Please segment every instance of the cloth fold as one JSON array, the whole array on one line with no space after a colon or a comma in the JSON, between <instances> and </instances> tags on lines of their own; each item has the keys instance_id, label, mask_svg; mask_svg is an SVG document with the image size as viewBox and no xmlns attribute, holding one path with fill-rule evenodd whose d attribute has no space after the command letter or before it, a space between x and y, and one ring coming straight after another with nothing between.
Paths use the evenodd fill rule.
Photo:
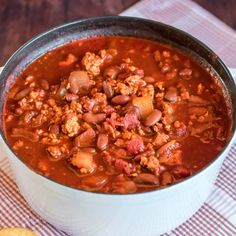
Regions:
<instances>
[{"instance_id":1,"label":"cloth fold","mask_svg":"<svg viewBox=\"0 0 236 236\"><path fill-rule=\"evenodd\" d=\"M236 32L211 14L192 1L186 0L145 0L139 2L120 14L123 15L141 17L156 20L179 28L193 35L205 43L221 57L228 66L236 68ZM175 236L184 235L188 236L223 235L227 235L231 236L236 235L236 144L234 144L224 162L218 177L213 191L205 203L191 218L175 229L163 235L167 236ZM8 161L2 151L1 142L0 144L0 228L11 227L26 227L36 231L42 236L63 236L68 235L63 232L58 230L35 214L30 208L19 192L14 180L13 175Z\"/></svg>"}]
</instances>

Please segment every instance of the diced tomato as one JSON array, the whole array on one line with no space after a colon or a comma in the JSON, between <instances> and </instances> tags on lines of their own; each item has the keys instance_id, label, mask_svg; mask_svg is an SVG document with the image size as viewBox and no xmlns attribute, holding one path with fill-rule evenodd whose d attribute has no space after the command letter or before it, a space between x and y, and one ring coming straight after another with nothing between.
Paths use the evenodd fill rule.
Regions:
<instances>
[{"instance_id":1,"label":"diced tomato","mask_svg":"<svg viewBox=\"0 0 236 236\"><path fill-rule=\"evenodd\" d=\"M126 174L130 174L132 170L132 169L129 163L128 162L121 159L116 159L115 163L115 167L117 171L122 172Z\"/></svg>"},{"instance_id":2,"label":"diced tomato","mask_svg":"<svg viewBox=\"0 0 236 236\"><path fill-rule=\"evenodd\" d=\"M133 114L126 114L123 121L124 127L126 129L133 129L140 124L139 120L137 119L137 115Z\"/></svg>"},{"instance_id":3,"label":"diced tomato","mask_svg":"<svg viewBox=\"0 0 236 236\"><path fill-rule=\"evenodd\" d=\"M130 154L136 154L140 153L144 151L144 144L142 138L138 136L133 137L131 140L130 139L127 143L127 149Z\"/></svg>"}]
</instances>

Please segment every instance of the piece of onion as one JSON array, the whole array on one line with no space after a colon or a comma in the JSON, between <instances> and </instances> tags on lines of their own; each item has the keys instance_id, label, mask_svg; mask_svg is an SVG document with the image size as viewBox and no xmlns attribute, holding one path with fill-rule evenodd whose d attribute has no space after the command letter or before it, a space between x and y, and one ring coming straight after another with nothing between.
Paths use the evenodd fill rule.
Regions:
<instances>
[{"instance_id":1,"label":"piece of onion","mask_svg":"<svg viewBox=\"0 0 236 236\"><path fill-rule=\"evenodd\" d=\"M141 119L145 119L153 110L153 101L152 97L148 96L143 96L141 97L134 97L132 101L132 104L137 107L139 108L140 112Z\"/></svg>"},{"instance_id":2,"label":"piece of onion","mask_svg":"<svg viewBox=\"0 0 236 236\"><path fill-rule=\"evenodd\" d=\"M89 77L86 71L74 71L72 72L71 72L68 81L69 79L70 89L71 93L75 94L82 93L87 90L88 90L89 86L90 86L89 82Z\"/></svg>"}]
</instances>

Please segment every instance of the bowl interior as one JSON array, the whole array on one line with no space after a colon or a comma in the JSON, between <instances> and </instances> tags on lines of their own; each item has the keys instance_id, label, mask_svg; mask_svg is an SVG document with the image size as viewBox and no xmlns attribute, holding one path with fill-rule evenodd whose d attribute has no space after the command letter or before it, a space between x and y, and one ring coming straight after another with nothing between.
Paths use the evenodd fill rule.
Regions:
<instances>
[{"instance_id":1,"label":"bowl interior","mask_svg":"<svg viewBox=\"0 0 236 236\"><path fill-rule=\"evenodd\" d=\"M0 75L0 114L3 114L5 96L17 76L24 68L47 51L54 49L73 40L77 40L83 38L88 38L98 36L113 36L117 35L126 36L138 37L171 44L190 53L194 57L198 58L200 62L205 64L212 72L218 74L221 82L227 91L229 99L229 104L232 108L232 119L231 138L235 132L236 112L236 90L234 81L227 68L218 56L205 45L193 37L177 29L167 25L153 21L129 17L121 17L116 16L112 17L103 17L87 19L71 23L51 29L51 30L36 37L21 47L8 61L5 66L3 71ZM0 133L7 144L3 131L3 120L0 118Z\"/></svg>"}]
</instances>

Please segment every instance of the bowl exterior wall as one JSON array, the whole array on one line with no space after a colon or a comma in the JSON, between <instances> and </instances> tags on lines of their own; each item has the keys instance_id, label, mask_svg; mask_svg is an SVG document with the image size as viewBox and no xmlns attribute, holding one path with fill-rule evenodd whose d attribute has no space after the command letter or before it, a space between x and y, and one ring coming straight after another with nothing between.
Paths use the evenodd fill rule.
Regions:
<instances>
[{"instance_id":1,"label":"bowl exterior wall","mask_svg":"<svg viewBox=\"0 0 236 236\"><path fill-rule=\"evenodd\" d=\"M89 236L109 236L112 231L114 235L120 236L131 235L141 236L146 235L154 236L167 232L181 224L198 210L207 198L212 190L218 173L222 163L229 149L228 147L217 160L209 167L199 174L173 187L158 191L149 192L142 194L120 195L112 195L96 194L72 189L56 183L37 174L24 165L11 151L5 144L5 149L8 156L20 191L33 210L44 219L56 227L72 235Z\"/></svg>"}]
</instances>

